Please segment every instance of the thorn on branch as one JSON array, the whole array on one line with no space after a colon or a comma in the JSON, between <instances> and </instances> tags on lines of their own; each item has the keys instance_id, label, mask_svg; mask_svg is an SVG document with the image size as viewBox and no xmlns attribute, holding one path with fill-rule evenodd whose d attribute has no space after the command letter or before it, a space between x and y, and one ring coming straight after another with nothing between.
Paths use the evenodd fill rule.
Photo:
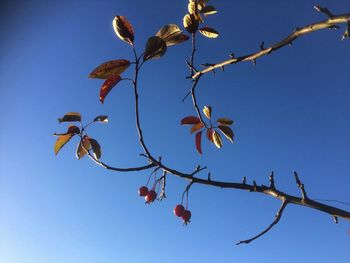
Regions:
<instances>
[{"instance_id":1,"label":"thorn on branch","mask_svg":"<svg viewBox=\"0 0 350 263\"><path fill-rule=\"evenodd\" d=\"M253 59L252 61L254 66L256 66L256 59Z\"/></svg>"},{"instance_id":2,"label":"thorn on branch","mask_svg":"<svg viewBox=\"0 0 350 263\"><path fill-rule=\"evenodd\" d=\"M300 188L302 195L302 199L306 199L308 198L304 187L304 183L303 185L300 180L296 171L294 171L294 174L297 186Z\"/></svg>"},{"instance_id":3,"label":"thorn on branch","mask_svg":"<svg viewBox=\"0 0 350 263\"><path fill-rule=\"evenodd\" d=\"M235 58L235 54L234 53L230 53L229 56L229 57L234 58Z\"/></svg>"},{"instance_id":4,"label":"thorn on branch","mask_svg":"<svg viewBox=\"0 0 350 263\"><path fill-rule=\"evenodd\" d=\"M260 45L260 50L264 50L264 41L262 41Z\"/></svg>"},{"instance_id":5,"label":"thorn on branch","mask_svg":"<svg viewBox=\"0 0 350 263\"><path fill-rule=\"evenodd\" d=\"M224 73L224 66L221 66L221 69Z\"/></svg>"},{"instance_id":6,"label":"thorn on branch","mask_svg":"<svg viewBox=\"0 0 350 263\"><path fill-rule=\"evenodd\" d=\"M315 5L314 8L316 10L319 12L323 13L329 17L329 18L333 18L335 16L327 9L329 8L324 8L318 5Z\"/></svg>"},{"instance_id":7,"label":"thorn on branch","mask_svg":"<svg viewBox=\"0 0 350 263\"><path fill-rule=\"evenodd\" d=\"M345 39L350 37L350 20L347 24L347 28L343 35L342 36L341 40L344 41L342 40L346 40Z\"/></svg>"},{"instance_id":8,"label":"thorn on branch","mask_svg":"<svg viewBox=\"0 0 350 263\"><path fill-rule=\"evenodd\" d=\"M209 171L207 180L210 181L211 181L211 173Z\"/></svg>"},{"instance_id":9,"label":"thorn on branch","mask_svg":"<svg viewBox=\"0 0 350 263\"><path fill-rule=\"evenodd\" d=\"M244 184L246 184L246 177L244 175L242 182Z\"/></svg>"},{"instance_id":10,"label":"thorn on branch","mask_svg":"<svg viewBox=\"0 0 350 263\"><path fill-rule=\"evenodd\" d=\"M337 216L333 216L334 223L337 224L338 224L339 220L338 222L338 217Z\"/></svg>"},{"instance_id":11,"label":"thorn on branch","mask_svg":"<svg viewBox=\"0 0 350 263\"><path fill-rule=\"evenodd\" d=\"M257 184L255 180L253 181L254 191L257 191Z\"/></svg>"},{"instance_id":12,"label":"thorn on branch","mask_svg":"<svg viewBox=\"0 0 350 263\"><path fill-rule=\"evenodd\" d=\"M288 44L291 48L293 46L293 42L289 42Z\"/></svg>"},{"instance_id":13,"label":"thorn on branch","mask_svg":"<svg viewBox=\"0 0 350 263\"><path fill-rule=\"evenodd\" d=\"M270 184L270 188L275 189L274 173L273 171L272 171L269 177Z\"/></svg>"}]
</instances>

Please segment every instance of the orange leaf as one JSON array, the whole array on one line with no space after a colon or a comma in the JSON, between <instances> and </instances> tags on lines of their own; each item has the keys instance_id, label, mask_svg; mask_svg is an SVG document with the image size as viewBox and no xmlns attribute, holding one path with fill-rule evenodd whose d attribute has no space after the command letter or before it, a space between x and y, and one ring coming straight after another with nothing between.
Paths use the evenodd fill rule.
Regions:
<instances>
[{"instance_id":1,"label":"orange leaf","mask_svg":"<svg viewBox=\"0 0 350 263\"><path fill-rule=\"evenodd\" d=\"M60 136L59 137L56 141L55 145L54 146L54 151L56 156L60 150L74 135L74 133L68 133Z\"/></svg>"},{"instance_id":2,"label":"orange leaf","mask_svg":"<svg viewBox=\"0 0 350 263\"><path fill-rule=\"evenodd\" d=\"M206 134L209 141L213 142L213 130L212 129L208 129Z\"/></svg>"},{"instance_id":3,"label":"orange leaf","mask_svg":"<svg viewBox=\"0 0 350 263\"><path fill-rule=\"evenodd\" d=\"M204 127L204 125L201 121L200 123L198 123L193 126L192 127L190 131L192 133L193 133L199 130Z\"/></svg>"},{"instance_id":4,"label":"orange leaf","mask_svg":"<svg viewBox=\"0 0 350 263\"><path fill-rule=\"evenodd\" d=\"M220 134L214 130L213 133L213 141L215 145L217 148L221 148L222 146L222 140Z\"/></svg>"},{"instance_id":5,"label":"orange leaf","mask_svg":"<svg viewBox=\"0 0 350 263\"><path fill-rule=\"evenodd\" d=\"M96 78L105 79L109 78L112 74L115 75L119 75L125 71L130 65L130 61L123 59L118 59L120 60L116 60L108 61L102 64L92 71L89 76L91 78Z\"/></svg>"},{"instance_id":6,"label":"orange leaf","mask_svg":"<svg viewBox=\"0 0 350 263\"><path fill-rule=\"evenodd\" d=\"M202 154L201 144L201 140L202 132L201 130L200 132L196 133L195 138L195 142L197 151L201 154Z\"/></svg>"},{"instance_id":7,"label":"orange leaf","mask_svg":"<svg viewBox=\"0 0 350 263\"><path fill-rule=\"evenodd\" d=\"M115 32L120 39L127 43L131 45L133 45L134 39L134 32L132 26L124 16L116 16L113 21L113 27Z\"/></svg>"},{"instance_id":8,"label":"orange leaf","mask_svg":"<svg viewBox=\"0 0 350 263\"><path fill-rule=\"evenodd\" d=\"M101 103L104 103L104 100L107 95L112 89L121 79L120 75L111 75L103 84L100 90L100 99Z\"/></svg>"},{"instance_id":9,"label":"orange leaf","mask_svg":"<svg viewBox=\"0 0 350 263\"><path fill-rule=\"evenodd\" d=\"M62 118L58 118L59 123L64 122L77 122L75 121L80 122L81 120L81 114L77 112L69 112L65 114Z\"/></svg>"},{"instance_id":10,"label":"orange leaf","mask_svg":"<svg viewBox=\"0 0 350 263\"><path fill-rule=\"evenodd\" d=\"M193 125L199 123L200 123L200 119L198 117L194 116L190 116L183 118L181 121L181 125Z\"/></svg>"},{"instance_id":11,"label":"orange leaf","mask_svg":"<svg viewBox=\"0 0 350 263\"><path fill-rule=\"evenodd\" d=\"M217 119L217 122L222 125L231 125L235 122L233 120L226 118L221 118Z\"/></svg>"},{"instance_id":12,"label":"orange leaf","mask_svg":"<svg viewBox=\"0 0 350 263\"><path fill-rule=\"evenodd\" d=\"M209 120L211 119L212 107L210 106L204 106L203 111L203 112L205 115Z\"/></svg>"}]
</instances>

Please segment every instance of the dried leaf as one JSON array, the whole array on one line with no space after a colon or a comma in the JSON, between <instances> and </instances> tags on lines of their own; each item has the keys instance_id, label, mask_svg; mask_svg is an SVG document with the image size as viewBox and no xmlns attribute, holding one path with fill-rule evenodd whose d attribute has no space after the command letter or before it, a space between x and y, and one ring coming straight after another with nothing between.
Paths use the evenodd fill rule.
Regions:
<instances>
[{"instance_id":1,"label":"dried leaf","mask_svg":"<svg viewBox=\"0 0 350 263\"><path fill-rule=\"evenodd\" d=\"M91 145L89 139L89 137L85 135L81 141L79 142L78 147L76 151L76 156L78 160L85 156L87 153L88 152L84 149L90 150L91 149ZM81 146L83 145L84 147Z\"/></svg>"},{"instance_id":2,"label":"dried leaf","mask_svg":"<svg viewBox=\"0 0 350 263\"><path fill-rule=\"evenodd\" d=\"M109 122L108 118L109 117L105 115L101 115L96 117L95 116L94 122L102 122L106 123Z\"/></svg>"},{"instance_id":3,"label":"dried leaf","mask_svg":"<svg viewBox=\"0 0 350 263\"><path fill-rule=\"evenodd\" d=\"M89 142L90 142L94 157L97 159L100 159L101 157L101 148L99 144L95 139L89 138Z\"/></svg>"},{"instance_id":4,"label":"dried leaf","mask_svg":"<svg viewBox=\"0 0 350 263\"><path fill-rule=\"evenodd\" d=\"M206 135L208 140L212 142L213 142L213 130L211 129L207 129Z\"/></svg>"},{"instance_id":5,"label":"dried leaf","mask_svg":"<svg viewBox=\"0 0 350 263\"><path fill-rule=\"evenodd\" d=\"M234 134L231 128L227 126L225 126L219 125L218 127L220 131L224 134L227 139L229 139L233 144L233 140Z\"/></svg>"},{"instance_id":6,"label":"dried leaf","mask_svg":"<svg viewBox=\"0 0 350 263\"><path fill-rule=\"evenodd\" d=\"M216 38L220 35L219 34L215 29L208 27L204 27L200 29L199 28L199 32L206 37L211 38Z\"/></svg>"},{"instance_id":7,"label":"dried leaf","mask_svg":"<svg viewBox=\"0 0 350 263\"><path fill-rule=\"evenodd\" d=\"M80 122L81 120L81 114L77 112L69 112L65 114L62 118L58 118L58 122L60 123L65 122Z\"/></svg>"},{"instance_id":8,"label":"dried leaf","mask_svg":"<svg viewBox=\"0 0 350 263\"><path fill-rule=\"evenodd\" d=\"M217 122L222 125L231 125L235 122L234 121L228 118L221 118L217 119Z\"/></svg>"},{"instance_id":9,"label":"dried leaf","mask_svg":"<svg viewBox=\"0 0 350 263\"><path fill-rule=\"evenodd\" d=\"M181 121L181 125L191 125L200 123L200 119L198 117L194 116L190 116L183 118Z\"/></svg>"},{"instance_id":10,"label":"dried leaf","mask_svg":"<svg viewBox=\"0 0 350 263\"><path fill-rule=\"evenodd\" d=\"M107 95L112 89L121 79L120 75L111 75L103 84L100 90L100 99L101 103L104 103L104 101Z\"/></svg>"},{"instance_id":11,"label":"dried leaf","mask_svg":"<svg viewBox=\"0 0 350 263\"><path fill-rule=\"evenodd\" d=\"M161 38L157 36L153 36L149 38L146 44L144 55L143 57L144 61L154 58L156 58L160 57L164 55L167 49L166 42Z\"/></svg>"},{"instance_id":12,"label":"dried leaf","mask_svg":"<svg viewBox=\"0 0 350 263\"><path fill-rule=\"evenodd\" d=\"M211 119L212 107L210 106L204 106L203 111L203 112L205 115L209 120Z\"/></svg>"},{"instance_id":13,"label":"dried leaf","mask_svg":"<svg viewBox=\"0 0 350 263\"><path fill-rule=\"evenodd\" d=\"M55 145L54 146L54 151L56 156L60 150L74 135L74 133L68 133L60 136L59 137L56 141Z\"/></svg>"},{"instance_id":14,"label":"dried leaf","mask_svg":"<svg viewBox=\"0 0 350 263\"><path fill-rule=\"evenodd\" d=\"M119 75L125 71L130 65L130 61L123 59L118 59L120 60L116 60L108 61L102 64L95 69L90 73L89 78L95 78L106 79L110 77L112 75Z\"/></svg>"},{"instance_id":15,"label":"dried leaf","mask_svg":"<svg viewBox=\"0 0 350 263\"><path fill-rule=\"evenodd\" d=\"M124 16L116 16L113 21L113 27L115 32L120 39L127 43L131 45L133 45L134 41L134 33L133 28L132 26Z\"/></svg>"},{"instance_id":16,"label":"dried leaf","mask_svg":"<svg viewBox=\"0 0 350 263\"><path fill-rule=\"evenodd\" d=\"M204 125L201 121L200 123L198 123L191 127L191 128L190 132L193 133L199 130L204 127Z\"/></svg>"},{"instance_id":17,"label":"dried leaf","mask_svg":"<svg viewBox=\"0 0 350 263\"><path fill-rule=\"evenodd\" d=\"M221 148L222 146L222 140L220 134L214 130L213 133L213 141L215 145L217 148Z\"/></svg>"},{"instance_id":18,"label":"dried leaf","mask_svg":"<svg viewBox=\"0 0 350 263\"><path fill-rule=\"evenodd\" d=\"M164 40L167 46L176 45L174 44L179 44L189 39L188 35L182 34L182 32L178 26L174 24L170 24L165 26L158 31L156 35Z\"/></svg>"},{"instance_id":19,"label":"dried leaf","mask_svg":"<svg viewBox=\"0 0 350 263\"><path fill-rule=\"evenodd\" d=\"M80 131L79 127L78 127L74 125L70 125L68 128L66 135L67 134L79 134L80 132Z\"/></svg>"},{"instance_id":20,"label":"dried leaf","mask_svg":"<svg viewBox=\"0 0 350 263\"><path fill-rule=\"evenodd\" d=\"M211 15L217 13L217 11L214 6L203 6L205 7L201 8L200 13L204 14L205 15Z\"/></svg>"},{"instance_id":21,"label":"dried leaf","mask_svg":"<svg viewBox=\"0 0 350 263\"><path fill-rule=\"evenodd\" d=\"M196 132L195 139L195 143L197 151L201 154L202 154L201 143L202 131L201 131L197 133Z\"/></svg>"},{"instance_id":22,"label":"dried leaf","mask_svg":"<svg viewBox=\"0 0 350 263\"><path fill-rule=\"evenodd\" d=\"M198 28L198 22L194 14L186 14L183 19L183 23L184 27L188 32L192 34L196 32Z\"/></svg>"}]
</instances>

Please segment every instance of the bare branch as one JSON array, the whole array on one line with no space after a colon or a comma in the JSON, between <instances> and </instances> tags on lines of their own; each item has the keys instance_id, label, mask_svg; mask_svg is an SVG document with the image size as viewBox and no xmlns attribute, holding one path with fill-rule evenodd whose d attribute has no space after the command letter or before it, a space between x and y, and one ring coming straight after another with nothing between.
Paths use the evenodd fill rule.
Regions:
<instances>
[{"instance_id":1,"label":"bare branch","mask_svg":"<svg viewBox=\"0 0 350 263\"><path fill-rule=\"evenodd\" d=\"M297 172L294 171L294 174L297 186L300 188L302 195L302 199L306 199L308 198L304 187L304 184L302 184L298 176Z\"/></svg>"},{"instance_id":2,"label":"bare branch","mask_svg":"<svg viewBox=\"0 0 350 263\"><path fill-rule=\"evenodd\" d=\"M192 78L195 79L199 77L200 75L205 74L214 70L222 67L228 65L246 61L256 61L256 59L269 54L272 52L277 50L292 43L296 39L301 36L323 29L329 28L335 25L343 23L349 23L350 19L350 13L345 14L341 15L334 15L330 13L333 16L328 19L318 22L304 26L305 27L298 28L292 33L288 36L280 41L269 47L248 55L237 57L231 57L230 59L214 64L206 63L207 67L193 75Z\"/></svg>"},{"instance_id":3,"label":"bare branch","mask_svg":"<svg viewBox=\"0 0 350 263\"><path fill-rule=\"evenodd\" d=\"M286 201L283 201L281 206L275 216L275 218L274 220L267 228L257 235L249 239L240 241L235 244L238 245L239 245L243 243L248 244L258 238L267 233L272 227L278 223L282 215L284 210L288 203L288 201L284 200Z\"/></svg>"}]
</instances>

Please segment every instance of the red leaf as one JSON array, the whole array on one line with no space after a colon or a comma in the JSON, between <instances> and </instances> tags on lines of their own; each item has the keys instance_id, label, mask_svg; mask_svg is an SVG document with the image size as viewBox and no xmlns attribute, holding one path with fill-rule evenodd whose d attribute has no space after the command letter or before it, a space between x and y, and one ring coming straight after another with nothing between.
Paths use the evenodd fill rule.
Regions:
<instances>
[{"instance_id":1,"label":"red leaf","mask_svg":"<svg viewBox=\"0 0 350 263\"><path fill-rule=\"evenodd\" d=\"M190 132L193 133L199 130L204 127L204 125L201 121L200 123L196 124L193 126L191 128Z\"/></svg>"},{"instance_id":2,"label":"red leaf","mask_svg":"<svg viewBox=\"0 0 350 263\"><path fill-rule=\"evenodd\" d=\"M195 142L197 151L201 154L202 154L201 143L201 139L202 131L201 131L197 133L196 132L195 138Z\"/></svg>"},{"instance_id":3,"label":"red leaf","mask_svg":"<svg viewBox=\"0 0 350 263\"><path fill-rule=\"evenodd\" d=\"M100 99L101 103L104 103L104 100L107 95L112 89L121 79L120 75L113 75L106 79L106 80L103 84L100 90Z\"/></svg>"},{"instance_id":4,"label":"red leaf","mask_svg":"<svg viewBox=\"0 0 350 263\"><path fill-rule=\"evenodd\" d=\"M193 116L189 116L184 118L181 120L181 125L192 125L200 123L200 119L197 117Z\"/></svg>"}]
</instances>

